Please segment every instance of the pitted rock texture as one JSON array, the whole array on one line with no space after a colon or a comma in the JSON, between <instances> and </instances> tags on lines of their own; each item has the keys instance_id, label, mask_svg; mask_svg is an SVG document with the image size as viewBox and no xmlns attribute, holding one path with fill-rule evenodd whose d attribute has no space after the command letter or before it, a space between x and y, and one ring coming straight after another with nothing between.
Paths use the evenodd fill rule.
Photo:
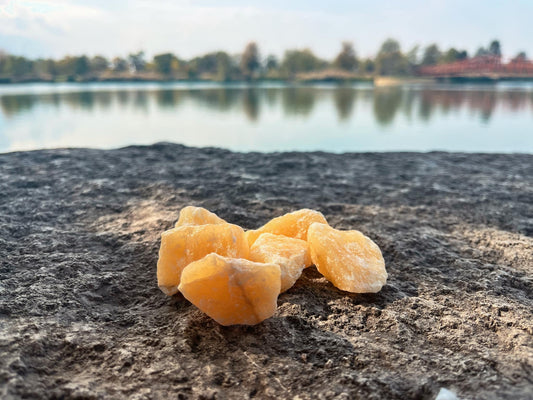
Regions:
<instances>
[{"instance_id":1,"label":"pitted rock texture","mask_svg":"<svg viewBox=\"0 0 533 400\"><path fill-rule=\"evenodd\" d=\"M233 398L346 399L434 399L440 388L450 389L465 399L530 399L533 395L533 155L421 153L345 154L309 153L237 153L211 148L199 149L164 143L146 147L130 147L111 151L70 149L0 154L0 398L125 399L229 399ZM386 286L377 294L350 294L336 289L312 267L306 269L297 284L279 297L276 315L255 327L221 327L178 294L168 298L157 288L156 267L161 232L174 226L181 208L191 204L205 207L229 222L255 229L276 216L304 207L319 210L337 229L358 229L381 247L389 276Z\"/></svg>"}]
</instances>

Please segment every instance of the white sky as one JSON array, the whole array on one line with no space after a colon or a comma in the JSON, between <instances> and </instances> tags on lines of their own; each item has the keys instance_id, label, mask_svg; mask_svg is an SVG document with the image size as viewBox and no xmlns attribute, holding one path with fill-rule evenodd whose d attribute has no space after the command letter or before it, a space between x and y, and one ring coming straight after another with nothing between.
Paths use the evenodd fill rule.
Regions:
<instances>
[{"instance_id":1,"label":"white sky","mask_svg":"<svg viewBox=\"0 0 533 400\"><path fill-rule=\"evenodd\" d=\"M533 57L533 0L373 0L271 0L267 1L221 0L88 0L0 0L0 48L11 53L34 57L59 57L69 54L120 56L142 49L149 55L169 51L185 59L218 49L234 53L240 53L247 42L253 39L257 42L263 55L271 53L281 56L285 49L309 47L322 57L331 58L339 51L341 40L353 41L360 56L373 55L385 38L392 36L399 40L405 51L417 43L425 45L435 41L442 47L454 46L472 51L494 38L500 39L505 56L512 56L522 49Z\"/></svg>"}]
</instances>

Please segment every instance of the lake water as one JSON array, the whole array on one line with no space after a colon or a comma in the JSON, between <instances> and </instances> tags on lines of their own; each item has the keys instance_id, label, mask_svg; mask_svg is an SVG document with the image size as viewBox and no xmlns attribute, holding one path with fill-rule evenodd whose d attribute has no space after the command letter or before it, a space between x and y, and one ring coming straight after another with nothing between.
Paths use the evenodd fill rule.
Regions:
<instances>
[{"instance_id":1,"label":"lake water","mask_svg":"<svg viewBox=\"0 0 533 400\"><path fill-rule=\"evenodd\" d=\"M533 153L533 83L511 83L491 85L412 85L376 89L371 84L294 86L279 84L261 84L257 85L200 83L126 83L116 84L93 84L38 84L0 85L0 152L61 147L113 148L135 144L150 144L166 140L192 146L214 146L240 151L299 151L318 150L338 152L353 151L429 151L436 150L474 152L514 152Z\"/></svg>"}]
</instances>

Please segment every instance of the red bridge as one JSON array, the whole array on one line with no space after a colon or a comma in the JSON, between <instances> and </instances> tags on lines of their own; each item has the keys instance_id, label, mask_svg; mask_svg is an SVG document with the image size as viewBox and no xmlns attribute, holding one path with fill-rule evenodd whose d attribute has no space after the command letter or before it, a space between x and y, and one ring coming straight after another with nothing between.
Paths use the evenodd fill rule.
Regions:
<instances>
[{"instance_id":1,"label":"red bridge","mask_svg":"<svg viewBox=\"0 0 533 400\"><path fill-rule=\"evenodd\" d=\"M482 56L466 60L445 64L420 67L417 71L418 75L427 77L444 78L477 78L500 79L518 79L522 78L533 79L533 62L522 58L514 59L507 63L502 62L501 57L495 56Z\"/></svg>"}]
</instances>

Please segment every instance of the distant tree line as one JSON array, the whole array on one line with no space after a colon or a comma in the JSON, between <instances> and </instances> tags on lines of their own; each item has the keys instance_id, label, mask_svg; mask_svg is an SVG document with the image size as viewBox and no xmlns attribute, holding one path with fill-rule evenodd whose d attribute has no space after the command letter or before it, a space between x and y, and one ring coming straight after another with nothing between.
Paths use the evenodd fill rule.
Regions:
<instances>
[{"instance_id":1,"label":"distant tree line","mask_svg":"<svg viewBox=\"0 0 533 400\"><path fill-rule=\"evenodd\" d=\"M280 60L274 55L268 55L263 58L256 43L250 42L241 54L233 55L223 51L212 52L186 61L171 53L156 54L151 60L147 59L144 52L129 54L126 58L117 57L109 59L99 55L93 57L83 56L67 56L59 60L49 59L38 59L34 60L0 51L0 82L33 81L62 81L127 80L210 80L223 81L269 79L296 79L303 74L322 71L325 78L332 71L342 71L344 77L363 78L377 75L388 76L404 76L416 74L417 67L448 63L467 59L471 57L466 50L453 48L440 49L437 44L431 44L422 49L416 45L405 53L397 40L387 39L381 46L375 57L359 58L351 42L344 42L337 56L332 60L326 60L319 57L309 49L288 49ZM480 47L472 57L494 56L502 57L501 46L499 40L494 40L486 47ZM513 60L527 60L526 54L521 52L515 56Z\"/></svg>"}]
</instances>

